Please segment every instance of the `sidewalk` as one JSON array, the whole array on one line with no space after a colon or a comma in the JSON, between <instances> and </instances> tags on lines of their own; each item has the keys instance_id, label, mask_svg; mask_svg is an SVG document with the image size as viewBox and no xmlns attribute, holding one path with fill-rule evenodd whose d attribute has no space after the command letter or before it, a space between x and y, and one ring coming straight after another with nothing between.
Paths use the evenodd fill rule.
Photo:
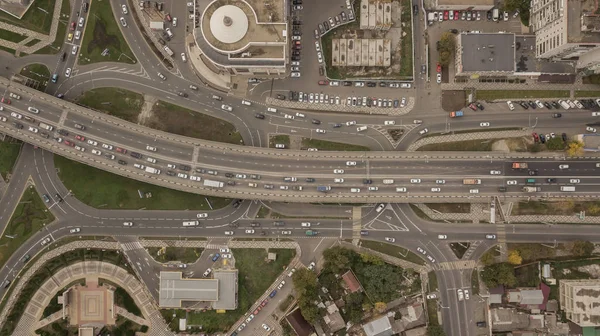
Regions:
<instances>
[{"instance_id":1,"label":"sidewalk","mask_svg":"<svg viewBox=\"0 0 600 336\"><path fill-rule=\"evenodd\" d=\"M513 138L526 136L530 135L529 131L523 130L514 130L512 131L498 131L482 132L464 133L432 136L417 140L408 147L406 151L409 152L414 152L421 147L429 144L453 142L459 141L476 140L499 139Z\"/></svg>"},{"instance_id":2,"label":"sidewalk","mask_svg":"<svg viewBox=\"0 0 600 336\"><path fill-rule=\"evenodd\" d=\"M224 74L220 73L216 73L208 67L202 59L202 54L199 48L197 48L195 44L190 43L186 43L189 59L191 61L193 70L195 71L197 76L201 79L203 83L207 86L211 84L217 87L217 89L222 90L229 91L231 84L231 76ZM192 36L193 40L193 34L188 36Z\"/></svg>"}]
</instances>

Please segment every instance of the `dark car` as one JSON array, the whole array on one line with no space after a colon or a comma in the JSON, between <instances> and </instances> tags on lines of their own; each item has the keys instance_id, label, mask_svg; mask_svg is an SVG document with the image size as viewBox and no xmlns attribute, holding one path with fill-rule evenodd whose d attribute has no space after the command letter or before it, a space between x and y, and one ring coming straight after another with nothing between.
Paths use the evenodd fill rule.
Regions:
<instances>
[{"instance_id":1,"label":"dark car","mask_svg":"<svg viewBox=\"0 0 600 336\"><path fill-rule=\"evenodd\" d=\"M487 11L486 15L487 17L488 22L490 20L492 20L493 15L492 11Z\"/></svg>"},{"instance_id":2,"label":"dark car","mask_svg":"<svg viewBox=\"0 0 600 336\"><path fill-rule=\"evenodd\" d=\"M529 108L528 104L524 102L520 102L519 105L520 105L525 109L529 109Z\"/></svg>"},{"instance_id":3,"label":"dark car","mask_svg":"<svg viewBox=\"0 0 600 336\"><path fill-rule=\"evenodd\" d=\"M562 117L562 114L560 113L555 113L551 116L554 118L558 118Z\"/></svg>"},{"instance_id":4,"label":"dark car","mask_svg":"<svg viewBox=\"0 0 600 336\"><path fill-rule=\"evenodd\" d=\"M67 136L69 135L69 132L65 130L61 129L59 129L58 132L60 135Z\"/></svg>"},{"instance_id":5,"label":"dark car","mask_svg":"<svg viewBox=\"0 0 600 336\"><path fill-rule=\"evenodd\" d=\"M565 143L567 140L567 134L566 133L562 133L562 139Z\"/></svg>"},{"instance_id":6,"label":"dark car","mask_svg":"<svg viewBox=\"0 0 600 336\"><path fill-rule=\"evenodd\" d=\"M555 178L547 178L547 182L550 183L556 183L557 181L557 179Z\"/></svg>"},{"instance_id":7,"label":"dark car","mask_svg":"<svg viewBox=\"0 0 600 336\"><path fill-rule=\"evenodd\" d=\"M366 83L367 87L376 87L377 83L376 85L376 82L368 82Z\"/></svg>"},{"instance_id":8,"label":"dark car","mask_svg":"<svg viewBox=\"0 0 600 336\"><path fill-rule=\"evenodd\" d=\"M298 56L292 56L292 61L299 61L302 59Z\"/></svg>"},{"instance_id":9,"label":"dark car","mask_svg":"<svg viewBox=\"0 0 600 336\"><path fill-rule=\"evenodd\" d=\"M186 165L180 165L177 167L181 170L186 171L190 171L191 169L191 167Z\"/></svg>"},{"instance_id":10,"label":"dark car","mask_svg":"<svg viewBox=\"0 0 600 336\"><path fill-rule=\"evenodd\" d=\"M546 108L551 109L552 109L552 105L548 102L544 102L543 104Z\"/></svg>"},{"instance_id":11,"label":"dark car","mask_svg":"<svg viewBox=\"0 0 600 336\"><path fill-rule=\"evenodd\" d=\"M260 113L256 113L255 116L255 118L261 119L265 119L265 115Z\"/></svg>"},{"instance_id":12,"label":"dark car","mask_svg":"<svg viewBox=\"0 0 600 336\"><path fill-rule=\"evenodd\" d=\"M187 98L188 96L188 94L184 92L178 92L178 94L179 96Z\"/></svg>"},{"instance_id":13,"label":"dark car","mask_svg":"<svg viewBox=\"0 0 600 336\"><path fill-rule=\"evenodd\" d=\"M458 34L458 30L456 29L450 29L449 31L454 34Z\"/></svg>"},{"instance_id":14,"label":"dark car","mask_svg":"<svg viewBox=\"0 0 600 336\"><path fill-rule=\"evenodd\" d=\"M387 82L379 82L379 86L382 87L387 87Z\"/></svg>"},{"instance_id":15,"label":"dark car","mask_svg":"<svg viewBox=\"0 0 600 336\"><path fill-rule=\"evenodd\" d=\"M276 226L284 226L285 224L285 222L281 221L277 221L273 222L273 225Z\"/></svg>"},{"instance_id":16,"label":"dark car","mask_svg":"<svg viewBox=\"0 0 600 336\"><path fill-rule=\"evenodd\" d=\"M343 84L343 86L352 86L352 82L350 81L344 81Z\"/></svg>"},{"instance_id":17,"label":"dark car","mask_svg":"<svg viewBox=\"0 0 600 336\"><path fill-rule=\"evenodd\" d=\"M262 225L258 222L251 222L250 226L253 227L259 227Z\"/></svg>"},{"instance_id":18,"label":"dark car","mask_svg":"<svg viewBox=\"0 0 600 336\"><path fill-rule=\"evenodd\" d=\"M143 156L139 153L135 152L131 152L130 155L135 158L141 159L142 157Z\"/></svg>"},{"instance_id":19,"label":"dark car","mask_svg":"<svg viewBox=\"0 0 600 336\"><path fill-rule=\"evenodd\" d=\"M475 103L477 107L481 110L484 110L484 107L481 103L477 102Z\"/></svg>"},{"instance_id":20,"label":"dark car","mask_svg":"<svg viewBox=\"0 0 600 336\"><path fill-rule=\"evenodd\" d=\"M313 178L307 178L306 177L305 182L309 182L310 183L315 182L315 179Z\"/></svg>"},{"instance_id":21,"label":"dark car","mask_svg":"<svg viewBox=\"0 0 600 336\"><path fill-rule=\"evenodd\" d=\"M557 102L553 101L551 102L550 102L553 107L558 109L560 106Z\"/></svg>"},{"instance_id":22,"label":"dark car","mask_svg":"<svg viewBox=\"0 0 600 336\"><path fill-rule=\"evenodd\" d=\"M56 193L55 196L55 197L58 201L59 203L63 201L62 195L61 197L60 194Z\"/></svg>"},{"instance_id":23,"label":"dark car","mask_svg":"<svg viewBox=\"0 0 600 336\"><path fill-rule=\"evenodd\" d=\"M293 35L296 36L300 36L302 35L301 31L297 30L293 30Z\"/></svg>"},{"instance_id":24,"label":"dark car","mask_svg":"<svg viewBox=\"0 0 600 336\"><path fill-rule=\"evenodd\" d=\"M372 182L372 179L363 179L363 184L372 184L373 180Z\"/></svg>"},{"instance_id":25,"label":"dark car","mask_svg":"<svg viewBox=\"0 0 600 336\"><path fill-rule=\"evenodd\" d=\"M300 56L300 51L296 50L293 50L292 53L293 56Z\"/></svg>"},{"instance_id":26,"label":"dark car","mask_svg":"<svg viewBox=\"0 0 600 336\"><path fill-rule=\"evenodd\" d=\"M85 13L87 13L89 8L89 3L85 2L83 4L83 9Z\"/></svg>"},{"instance_id":27,"label":"dark car","mask_svg":"<svg viewBox=\"0 0 600 336\"><path fill-rule=\"evenodd\" d=\"M541 134L539 135L540 141L541 143L545 143L546 142L546 138L545 135Z\"/></svg>"},{"instance_id":28,"label":"dark car","mask_svg":"<svg viewBox=\"0 0 600 336\"><path fill-rule=\"evenodd\" d=\"M235 200L232 204L234 208L238 208L241 204L244 201L240 199L236 199L238 200Z\"/></svg>"},{"instance_id":29,"label":"dark car","mask_svg":"<svg viewBox=\"0 0 600 336\"><path fill-rule=\"evenodd\" d=\"M538 108L537 107L537 105L532 101L528 101L528 103L527 101L528 105L534 109Z\"/></svg>"},{"instance_id":30,"label":"dark car","mask_svg":"<svg viewBox=\"0 0 600 336\"><path fill-rule=\"evenodd\" d=\"M285 100L286 98L286 96L282 94L277 94L277 99L281 100Z\"/></svg>"},{"instance_id":31,"label":"dark car","mask_svg":"<svg viewBox=\"0 0 600 336\"><path fill-rule=\"evenodd\" d=\"M366 230L361 230L360 233L360 235L364 236L368 236L369 234L370 233Z\"/></svg>"},{"instance_id":32,"label":"dark car","mask_svg":"<svg viewBox=\"0 0 600 336\"><path fill-rule=\"evenodd\" d=\"M128 163L126 161L122 160L118 160L118 163L122 165L126 165Z\"/></svg>"},{"instance_id":33,"label":"dark car","mask_svg":"<svg viewBox=\"0 0 600 336\"><path fill-rule=\"evenodd\" d=\"M316 119L313 119L311 120L312 124L318 125L321 124L321 121Z\"/></svg>"},{"instance_id":34,"label":"dark car","mask_svg":"<svg viewBox=\"0 0 600 336\"><path fill-rule=\"evenodd\" d=\"M528 173L529 174L527 175L534 176L538 175L538 170L529 170Z\"/></svg>"},{"instance_id":35,"label":"dark car","mask_svg":"<svg viewBox=\"0 0 600 336\"><path fill-rule=\"evenodd\" d=\"M336 123L337 124L333 124L332 127L334 128L338 128L342 127L342 124Z\"/></svg>"},{"instance_id":36,"label":"dark car","mask_svg":"<svg viewBox=\"0 0 600 336\"><path fill-rule=\"evenodd\" d=\"M235 175L232 173L225 173L225 177L229 178L233 178Z\"/></svg>"},{"instance_id":37,"label":"dark car","mask_svg":"<svg viewBox=\"0 0 600 336\"><path fill-rule=\"evenodd\" d=\"M19 123L15 122L13 124L16 128L21 129L23 129L23 125Z\"/></svg>"},{"instance_id":38,"label":"dark car","mask_svg":"<svg viewBox=\"0 0 600 336\"><path fill-rule=\"evenodd\" d=\"M66 56L66 52L64 52L61 58L61 61L65 61L67 54Z\"/></svg>"},{"instance_id":39,"label":"dark car","mask_svg":"<svg viewBox=\"0 0 600 336\"><path fill-rule=\"evenodd\" d=\"M172 171L168 171L166 172L167 176L175 176L176 174L176 173Z\"/></svg>"}]
</instances>

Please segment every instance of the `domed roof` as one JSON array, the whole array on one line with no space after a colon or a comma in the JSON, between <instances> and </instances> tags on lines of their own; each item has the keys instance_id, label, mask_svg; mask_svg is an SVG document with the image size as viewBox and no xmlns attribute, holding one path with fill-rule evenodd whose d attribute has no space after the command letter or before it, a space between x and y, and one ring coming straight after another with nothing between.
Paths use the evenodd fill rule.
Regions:
<instances>
[{"instance_id":1,"label":"domed roof","mask_svg":"<svg viewBox=\"0 0 600 336\"><path fill-rule=\"evenodd\" d=\"M210 18L210 28L211 32L215 37L218 40L223 43L234 43L242 39L246 34L248 30L248 19L243 10L236 6L230 5L226 5L216 9Z\"/></svg>"}]
</instances>

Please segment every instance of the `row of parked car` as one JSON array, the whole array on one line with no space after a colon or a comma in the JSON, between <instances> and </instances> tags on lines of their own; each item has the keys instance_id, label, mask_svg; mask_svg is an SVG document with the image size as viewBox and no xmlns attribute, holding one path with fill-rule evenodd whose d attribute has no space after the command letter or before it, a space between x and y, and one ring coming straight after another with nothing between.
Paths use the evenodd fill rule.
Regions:
<instances>
[{"instance_id":1,"label":"row of parked car","mask_svg":"<svg viewBox=\"0 0 600 336\"><path fill-rule=\"evenodd\" d=\"M510 110L515 110L514 104L518 104L525 109L529 109L530 108L535 109L539 108L556 109L562 108L567 110L572 108L573 109L594 109L600 107L600 99L592 100L594 99L584 99L580 100L574 100L542 101L538 100L532 101L507 101L507 106L508 104Z\"/></svg>"}]
</instances>

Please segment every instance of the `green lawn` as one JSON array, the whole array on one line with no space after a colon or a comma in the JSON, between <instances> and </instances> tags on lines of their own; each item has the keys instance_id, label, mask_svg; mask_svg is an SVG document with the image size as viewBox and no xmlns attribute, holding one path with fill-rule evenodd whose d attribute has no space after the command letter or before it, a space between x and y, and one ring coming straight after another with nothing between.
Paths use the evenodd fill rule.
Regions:
<instances>
[{"instance_id":1,"label":"green lawn","mask_svg":"<svg viewBox=\"0 0 600 336\"><path fill-rule=\"evenodd\" d=\"M474 295L478 295L480 291L479 283L478 270L479 269L475 268L472 271L471 278L471 282L472 294Z\"/></svg>"},{"instance_id":2,"label":"green lawn","mask_svg":"<svg viewBox=\"0 0 600 336\"><path fill-rule=\"evenodd\" d=\"M402 0L401 5L402 9L400 21L403 26L402 29L401 52L400 67L399 75L404 78L409 79L413 77L413 64L412 35L412 8L410 0Z\"/></svg>"},{"instance_id":3,"label":"green lawn","mask_svg":"<svg viewBox=\"0 0 600 336\"><path fill-rule=\"evenodd\" d=\"M76 99L76 102L80 104L106 113L113 116L135 123L137 123L142 106L144 102L144 98L142 94L123 89L106 87L108 88L100 88L87 91Z\"/></svg>"},{"instance_id":4,"label":"green lawn","mask_svg":"<svg viewBox=\"0 0 600 336\"><path fill-rule=\"evenodd\" d=\"M30 46L36 45L35 44L40 42L40 40L34 38L34 39L31 40L24 45L29 47Z\"/></svg>"},{"instance_id":5,"label":"green lawn","mask_svg":"<svg viewBox=\"0 0 600 336\"><path fill-rule=\"evenodd\" d=\"M243 144L241 135L232 124L225 120L217 118L176 105L160 101L152 108L152 117L146 122L146 126L171 133L207 140L226 143L239 144Z\"/></svg>"},{"instance_id":6,"label":"green lawn","mask_svg":"<svg viewBox=\"0 0 600 336\"><path fill-rule=\"evenodd\" d=\"M10 31L2 29L0 29L0 40L4 40L12 42L18 43L25 39L28 35L24 35Z\"/></svg>"},{"instance_id":7,"label":"green lawn","mask_svg":"<svg viewBox=\"0 0 600 336\"><path fill-rule=\"evenodd\" d=\"M316 148L320 150L343 151L370 151L370 148L364 146L342 143L329 141L316 139L302 138L302 147L312 148Z\"/></svg>"},{"instance_id":8,"label":"green lawn","mask_svg":"<svg viewBox=\"0 0 600 336\"><path fill-rule=\"evenodd\" d=\"M7 174L12 172L14 166L18 157L21 147L21 143L7 142L0 142L0 173L2 177L6 179Z\"/></svg>"},{"instance_id":9,"label":"green lawn","mask_svg":"<svg viewBox=\"0 0 600 336\"><path fill-rule=\"evenodd\" d=\"M491 151L494 140L467 140L465 141L461 141L440 143L428 144L421 147L416 150L419 151Z\"/></svg>"},{"instance_id":10,"label":"green lawn","mask_svg":"<svg viewBox=\"0 0 600 336\"><path fill-rule=\"evenodd\" d=\"M49 35L54 7L56 0L34 0L28 11L24 15L22 19L17 18L4 12L0 12L0 21L16 26L28 29L47 35Z\"/></svg>"},{"instance_id":11,"label":"green lawn","mask_svg":"<svg viewBox=\"0 0 600 336\"><path fill-rule=\"evenodd\" d=\"M600 91L582 91L576 90L575 93L575 97L578 98L582 97L585 98L600 98Z\"/></svg>"},{"instance_id":12,"label":"green lawn","mask_svg":"<svg viewBox=\"0 0 600 336\"><path fill-rule=\"evenodd\" d=\"M415 254L408 250L402 247L395 245L375 241L367 240L361 240L361 246L367 248L401 259L403 259L416 264L422 265L426 264L424 260Z\"/></svg>"},{"instance_id":13,"label":"green lawn","mask_svg":"<svg viewBox=\"0 0 600 336\"><path fill-rule=\"evenodd\" d=\"M88 64L100 62L120 62L132 64L136 64L136 59L120 31L120 23L117 23L113 15L109 0L96 0L91 2L87 21L78 59L79 64ZM100 54L107 48L110 52L106 57Z\"/></svg>"},{"instance_id":14,"label":"green lawn","mask_svg":"<svg viewBox=\"0 0 600 336\"><path fill-rule=\"evenodd\" d=\"M36 88L41 91L45 91L46 87L50 80L50 71L46 65L42 64L34 63L35 64L30 64L22 68L20 74L25 77L29 78L38 82L39 86Z\"/></svg>"},{"instance_id":15,"label":"green lawn","mask_svg":"<svg viewBox=\"0 0 600 336\"><path fill-rule=\"evenodd\" d=\"M508 99L524 99L547 98L569 98L570 94L570 90L476 90L476 96L478 100L485 100Z\"/></svg>"},{"instance_id":16,"label":"green lawn","mask_svg":"<svg viewBox=\"0 0 600 336\"><path fill-rule=\"evenodd\" d=\"M70 4L69 0L62 0L61 13L61 19L58 24L57 29L56 39L49 45L36 51L35 54L57 54L63 47L70 48L64 45L67 33L67 27L69 24L70 10L71 12Z\"/></svg>"},{"instance_id":17,"label":"green lawn","mask_svg":"<svg viewBox=\"0 0 600 336\"><path fill-rule=\"evenodd\" d=\"M39 196L34 187L29 187L25 191L10 220L0 240L0 265L4 265L8 258L22 245L28 240L30 236L41 230L45 224L50 224L54 219L53 214L47 209L45 204Z\"/></svg>"},{"instance_id":18,"label":"green lawn","mask_svg":"<svg viewBox=\"0 0 600 336\"><path fill-rule=\"evenodd\" d=\"M271 135L270 137L269 148L275 148L275 144L284 144L289 150L290 144L290 139L289 135Z\"/></svg>"},{"instance_id":19,"label":"green lawn","mask_svg":"<svg viewBox=\"0 0 600 336\"><path fill-rule=\"evenodd\" d=\"M147 247L148 252L155 260L159 262L164 263L172 261L179 261L183 263L193 263L197 261L201 254L203 250L202 248L194 248L172 247L159 248L157 247Z\"/></svg>"},{"instance_id":20,"label":"green lawn","mask_svg":"<svg viewBox=\"0 0 600 336\"><path fill-rule=\"evenodd\" d=\"M95 208L108 209L136 209L159 210L180 210L184 209L197 210L210 210L206 200L208 199L214 209L222 208L230 203L229 199L211 197L195 194L191 194L137 181L69 160L61 156L55 156L55 164L59 172L59 176L67 188L82 202ZM152 194L151 198L139 199L138 190Z\"/></svg>"},{"instance_id":21,"label":"green lawn","mask_svg":"<svg viewBox=\"0 0 600 336\"><path fill-rule=\"evenodd\" d=\"M435 272L436 271L430 271L429 273L428 271L429 286L428 290L431 292L437 291L438 289L438 285L437 276Z\"/></svg>"},{"instance_id":22,"label":"green lawn","mask_svg":"<svg viewBox=\"0 0 600 336\"><path fill-rule=\"evenodd\" d=\"M203 325L203 331L207 333L226 332L255 302L271 286L274 281L286 268L295 255L295 250L291 249L271 249L268 251L277 253L277 260L269 263L265 262L267 255L267 251L263 249L232 249L236 267L239 271L238 280L238 309L219 314L214 311L199 312L195 311L188 314L188 324L195 325ZM173 310L161 310L167 321L171 322L171 327L178 325L178 320L171 321L172 319ZM287 281L286 286L292 286L291 281ZM276 297L272 300L277 300L280 298Z\"/></svg>"}]
</instances>

